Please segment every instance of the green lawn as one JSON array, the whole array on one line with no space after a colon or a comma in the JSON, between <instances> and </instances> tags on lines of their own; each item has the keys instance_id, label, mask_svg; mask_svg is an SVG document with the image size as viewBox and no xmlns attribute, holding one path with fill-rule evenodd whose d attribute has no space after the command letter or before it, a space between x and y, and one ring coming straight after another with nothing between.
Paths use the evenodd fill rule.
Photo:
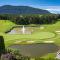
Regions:
<instances>
[{"instance_id":1,"label":"green lawn","mask_svg":"<svg viewBox=\"0 0 60 60\"><path fill-rule=\"evenodd\" d=\"M17 25L15 24L14 23L7 20L6 21L2 20L0 20L0 26L1 24L0 29L0 35L4 35L3 36L5 40L5 45L8 46L15 43L15 42L20 40L21 41L25 41L29 40L27 41L31 40L35 41L37 43L38 41L38 43L51 40L52 42L53 40L56 44L60 45L60 34L58 34L54 31L59 31L60 29L60 21L59 21L55 24L49 25L51 24L47 25L41 25L39 26L44 26L44 29L40 29L40 27L29 28L34 30L32 34L25 34L27 35L19 34L9 34L3 33L9 30L11 28L13 28L11 27ZM12 44L12 42L13 42L13 43Z\"/></svg>"},{"instance_id":2,"label":"green lawn","mask_svg":"<svg viewBox=\"0 0 60 60\"><path fill-rule=\"evenodd\" d=\"M54 43L60 46L60 34L57 34L59 33L55 31L60 31L60 21L58 21L58 22L54 24L41 25L39 26L44 26L44 29L36 28L38 27L30 28L34 30L34 32L33 33L29 35L29 34L24 35L22 34L16 34L15 35L13 34L14 35L10 34L3 33L9 30L14 26L17 24L14 24L14 23L7 20L6 21L4 20L0 20L0 36L1 34L4 38L5 43L6 47L12 45L13 43L14 45L16 41L30 41L31 40L36 42L34 43L41 43L45 41L51 41L49 40L54 41ZM48 56L43 56L46 58L53 56L55 56L55 54L48 54ZM29 26L31 26L30 24ZM19 44L19 43L18 42L18 44Z\"/></svg>"},{"instance_id":3,"label":"green lawn","mask_svg":"<svg viewBox=\"0 0 60 60\"><path fill-rule=\"evenodd\" d=\"M27 35L23 34L25 35L21 34L23 35L19 34L14 34L16 35L12 34L0 34L4 36L6 46L8 46L15 43L15 42L20 40L21 41L31 41L29 40L35 41L35 43L43 42L45 40L50 38L54 38L55 36L55 34L50 32L36 32L38 33L30 34L31 35L25 34ZM13 43L12 44L12 42L13 42Z\"/></svg>"},{"instance_id":4,"label":"green lawn","mask_svg":"<svg viewBox=\"0 0 60 60\"><path fill-rule=\"evenodd\" d=\"M5 32L12 28L12 26L16 25L15 24L7 20L0 20L0 32L4 33Z\"/></svg>"}]
</instances>

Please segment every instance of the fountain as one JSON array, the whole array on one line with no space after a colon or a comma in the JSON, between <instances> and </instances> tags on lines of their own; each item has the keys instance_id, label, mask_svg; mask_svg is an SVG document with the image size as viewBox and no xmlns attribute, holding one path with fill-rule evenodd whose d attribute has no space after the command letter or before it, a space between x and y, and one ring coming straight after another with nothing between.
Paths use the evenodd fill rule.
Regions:
<instances>
[{"instance_id":1,"label":"fountain","mask_svg":"<svg viewBox=\"0 0 60 60\"><path fill-rule=\"evenodd\" d=\"M24 35L26 30L23 24L22 33L22 35L23 33Z\"/></svg>"},{"instance_id":2,"label":"fountain","mask_svg":"<svg viewBox=\"0 0 60 60\"><path fill-rule=\"evenodd\" d=\"M26 27L25 29L24 24L21 30L20 29L21 34L31 34L32 32L33 31L29 31Z\"/></svg>"},{"instance_id":3,"label":"fountain","mask_svg":"<svg viewBox=\"0 0 60 60\"><path fill-rule=\"evenodd\" d=\"M7 33L11 34L31 34L33 31L28 28L25 28L24 24L21 29L20 27L18 28L13 29L9 32Z\"/></svg>"}]
</instances>

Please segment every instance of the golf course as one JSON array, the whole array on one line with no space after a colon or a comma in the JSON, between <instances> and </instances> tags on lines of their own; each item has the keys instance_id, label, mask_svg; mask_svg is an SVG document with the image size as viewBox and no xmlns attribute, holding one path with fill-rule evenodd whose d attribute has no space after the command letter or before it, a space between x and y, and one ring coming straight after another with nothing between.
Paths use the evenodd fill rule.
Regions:
<instances>
[{"instance_id":1,"label":"golf course","mask_svg":"<svg viewBox=\"0 0 60 60\"><path fill-rule=\"evenodd\" d=\"M31 30L32 28L33 32L30 34L12 34L4 33L14 26L15 26L17 25L7 20L6 21L2 20L0 20L0 25L1 23L0 30L0 35L2 35L4 37L5 41L5 45L8 46L12 44L15 44L17 41L18 43L17 44L24 43L24 42L28 44L27 41L34 41L31 43L35 42L33 43L41 43L48 42L49 44L49 41L54 43L58 45L60 44L59 42L60 40L59 41L60 37L60 33L59 35L60 31L59 33L60 28L59 24L60 24L59 20L56 24L49 25L51 24L47 25L43 25L41 26L41 25L38 27L33 27L27 28ZM43 26L45 28L41 29L42 26ZM14 29L18 29L20 27L16 28ZM30 26L31 26L31 25L30 24ZM22 28L20 28L20 29L21 29ZM20 41L21 42L19 42L19 41ZM12 42L13 42L14 43L12 43Z\"/></svg>"},{"instance_id":2,"label":"golf course","mask_svg":"<svg viewBox=\"0 0 60 60\"><path fill-rule=\"evenodd\" d=\"M18 34L20 29L21 30L23 28L23 25L18 25L13 22L12 22L8 20L0 20L0 35L3 36L4 39L5 45L7 49L7 47L18 44L18 45L28 45L28 44L36 44L37 43L37 44L41 44L41 43L53 43L53 44L56 44L57 46L60 46L60 21L57 21L55 24L44 24L44 25L36 25L36 24L25 25L25 27L24 27L26 30L33 31L31 34ZM48 55L42 56L43 58L55 57L56 56L55 53L50 53ZM11 32L12 30L18 31L17 35L16 33L13 34L13 33L9 34L9 32ZM17 26L16 28L15 26ZM14 28L12 29L12 28ZM20 27L21 26L21 27ZM7 31L8 31L8 32ZM7 33L6 33L7 32Z\"/></svg>"},{"instance_id":3,"label":"golf course","mask_svg":"<svg viewBox=\"0 0 60 60\"><path fill-rule=\"evenodd\" d=\"M0 60L60 60L60 1L58 0L1 0L0 3Z\"/></svg>"}]
</instances>

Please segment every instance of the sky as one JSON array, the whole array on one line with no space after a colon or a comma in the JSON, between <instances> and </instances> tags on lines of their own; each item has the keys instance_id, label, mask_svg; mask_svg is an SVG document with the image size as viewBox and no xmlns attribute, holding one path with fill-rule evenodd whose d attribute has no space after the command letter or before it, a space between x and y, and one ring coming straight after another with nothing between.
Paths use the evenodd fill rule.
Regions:
<instances>
[{"instance_id":1,"label":"sky","mask_svg":"<svg viewBox=\"0 0 60 60\"><path fill-rule=\"evenodd\" d=\"M47 10L53 13L60 13L60 0L0 0L0 6L4 5L8 5L21 6L30 6L38 8Z\"/></svg>"}]
</instances>

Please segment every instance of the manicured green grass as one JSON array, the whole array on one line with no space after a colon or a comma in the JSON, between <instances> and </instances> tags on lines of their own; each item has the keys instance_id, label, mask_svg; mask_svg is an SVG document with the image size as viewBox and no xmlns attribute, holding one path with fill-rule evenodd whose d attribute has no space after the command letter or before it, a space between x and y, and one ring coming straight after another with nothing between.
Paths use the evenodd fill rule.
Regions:
<instances>
[{"instance_id":1,"label":"manicured green grass","mask_svg":"<svg viewBox=\"0 0 60 60\"><path fill-rule=\"evenodd\" d=\"M9 30L11 28L13 28L11 27L16 25L14 23L7 20L6 21L4 20L0 20L0 26L1 24L0 29L0 35L4 35L3 36L5 40L5 45L8 46L12 44L14 44L14 41L15 42L20 40L21 41L25 41L29 40L27 41L31 40L35 41L36 44L37 42L40 43L45 41L49 41L50 40L55 42L55 44L60 45L60 34L58 34L54 31L60 30L60 21L59 21L55 24L50 25L52 24L46 25L39 25L44 27L44 29L40 29L40 27L39 27L30 28L34 30L35 31L31 34L25 34L27 35L19 34L9 34L3 33ZM29 26L30 26L30 25L29 24ZM36 25L35 24L35 26L36 26ZM53 38L52 39L52 37L53 37ZM13 42L13 43L12 43L12 42Z\"/></svg>"},{"instance_id":2,"label":"manicured green grass","mask_svg":"<svg viewBox=\"0 0 60 60\"><path fill-rule=\"evenodd\" d=\"M34 33L30 34L23 34L25 35L21 34L14 34L16 35L12 34L2 34L4 37L6 45L7 46L12 45L10 44L15 44L15 42L20 40L21 41L31 41L29 40L35 41L35 43L39 42L37 43L42 42L45 40L50 38L54 38L55 36L55 34L51 32L35 32L37 33L32 34ZM12 43L12 42L13 42L14 43Z\"/></svg>"},{"instance_id":3,"label":"manicured green grass","mask_svg":"<svg viewBox=\"0 0 60 60\"><path fill-rule=\"evenodd\" d=\"M11 30L11 27L15 25L15 24L11 22L8 20L0 20L0 32L4 33L5 32L9 30L10 28Z\"/></svg>"},{"instance_id":4,"label":"manicured green grass","mask_svg":"<svg viewBox=\"0 0 60 60\"><path fill-rule=\"evenodd\" d=\"M33 33L29 35L17 34L13 35L15 34L11 35L13 34L7 34L3 32L5 32L12 28L12 27L16 25L15 23L14 25L14 23L7 20L6 21L4 20L0 20L0 36L1 34L4 38L5 43L6 47L11 46L9 45L15 44L16 41L28 41L32 40L36 42L34 43L41 43L45 41L51 41L49 40L54 41L54 43L60 46L60 34L59 34L55 31L60 31L60 21L58 21L58 22L54 24L40 25L41 26L45 27L43 28L45 29L36 28L38 27L30 28L34 30L34 32ZM46 58L55 57L57 55L53 53L54 54L49 54L43 57ZM29 26L31 26L30 24ZM35 24L35 26L36 26L36 25ZM19 44L19 43L18 42L18 44Z\"/></svg>"}]
</instances>

